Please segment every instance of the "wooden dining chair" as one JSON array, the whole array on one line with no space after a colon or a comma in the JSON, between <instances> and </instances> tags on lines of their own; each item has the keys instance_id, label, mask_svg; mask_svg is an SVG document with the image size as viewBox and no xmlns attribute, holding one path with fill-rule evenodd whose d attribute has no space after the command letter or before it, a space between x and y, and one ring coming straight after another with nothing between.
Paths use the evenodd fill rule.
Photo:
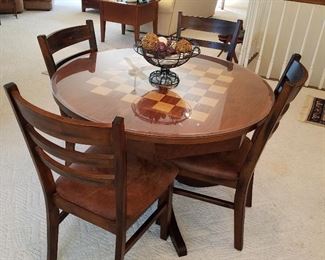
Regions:
<instances>
[{"instance_id":1,"label":"wooden dining chair","mask_svg":"<svg viewBox=\"0 0 325 260\"><path fill-rule=\"evenodd\" d=\"M41 50L44 59L50 78L51 78L58 68L68 61L82 55L98 51L94 29L93 22L92 20L86 20L86 24L78 26L71 27L59 30L47 36L45 35L40 35L37 37ZM56 63L54 59L53 54L65 48L84 41L89 41L89 49L76 53L61 60Z\"/></svg>"},{"instance_id":2,"label":"wooden dining chair","mask_svg":"<svg viewBox=\"0 0 325 260\"><path fill-rule=\"evenodd\" d=\"M229 61L233 60L240 30L242 27L243 20L237 20L237 22L233 22L219 19L189 16L185 16L180 12L178 13L177 38L181 38L181 33L183 29L191 29L200 31L216 33L216 41L212 41L204 40L194 38L190 40L192 40L200 46L205 47L221 50L227 52L227 57L225 58ZM217 42L217 34L222 35L232 35L231 41Z\"/></svg>"},{"instance_id":3,"label":"wooden dining chair","mask_svg":"<svg viewBox=\"0 0 325 260\"><path fill-rule=\"evenodd\" d=\"M225 44L230 44L232 39L232 35L220 35L222 34L218 35L218 40L224 43ZM237 41L237 45L239 44L243 44L244 37L245 33L245 31L242 27L241 29L238 36ZM234 52L233 59L235 63L238 63L238 59L236 53L237 52ZM219 58L224 51L224 50L221 50L217 56Z\"/></svg>"},{"instance_id":4,"label":"wooden dining chair","mask_svg":"<svg viewBox=\"0 0 325 260\"><path fill-rule=\"evenodd\" d=\"M174 193L229 208L234 210L234 247L239 250L242 250L243 246L245 206L251 206L252 200L252 193L254 170L261 154L268 140L277 128L283 115L284 115L307 79L308 74L305 68L299 61L301 57L299 54L294 54L289 62L279 83L274 91L275 97L274 104L269 114L262 124L255 130L252 139L245 138L240 148L234 151L211 154L178 159L174 161L180 171L177 178L179 181L190 186L201 187L205 187L221 185L235 189L235 194L234 201L228 201L221 199L194 192L189 189L174 188Z\"/></svg>"},{"instance_id":5,"label":"wooden dining chair","mask_svg":"<svg viewBox=\"0 0 325 260\"><path fill-rule=\"evenodd\" d=\"M46 205L47 217L47 260L57 260L58 234L58 227L68 214L72 214L115 234L116 238L115 259L123 259L125 255L152 223L159 220L160 226L160 235L161 239L167 239L171 215L172 184L178 169L173 165L145 163L126 153L126 140L123 118L117 116L111 124L95 123L62 117L45 111L31 104L22 98L17 87L14 83L8 83L4 87L27 145L39 178L43 191ZM126 231L156 200L159 200L158 206L137 231L126 242ZM52 138L91 146L85 151L70 151L54 142ZM52 171L60 175L58 179L54 179ZM63 165L65 160L72 162L69 166Z\"/></svg>"}]
</instances>

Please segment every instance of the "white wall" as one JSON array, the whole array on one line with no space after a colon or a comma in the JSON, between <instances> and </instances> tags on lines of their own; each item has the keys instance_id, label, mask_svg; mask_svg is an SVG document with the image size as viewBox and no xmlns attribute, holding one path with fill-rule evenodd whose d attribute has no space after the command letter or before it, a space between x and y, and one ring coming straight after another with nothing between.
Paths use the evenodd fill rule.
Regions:
<instances>
[{"instance_id":1,"label":"white wall","mask_svg":"<svg viewBox=\"0 0 325 260\"><path fill-rule=\"evenodd\" d=\"M278 78L282 71L283 64L287 62L285 59L287 48L289 48L289 59L291 54L296 52L302 54L302 62L306 67L310 74L309 85L321 88L325 88L325 84L322 79L325 73L325 30L321 38L319 37L321 33L323 24L325 19L325 6L293 2L281 0L272 0L272 8L269 8L271 3L264 0L250 0L253 1L261 1L260 4L267 8L261 9L259 13L263 12L261 20L256 25L253 35L253 47L249 55L251 56L256 51L261 51L263 35L266 33L263 51L258 58L260 59L259 75L267 76L272 56L274 54L274 62L271 71L270 78ZM268 30L265 29L268 11L271 11ZM314 6L314 9L311 20L310 29L307 33L307 25ZM282 24L280 24L281 17L285 4L286 6ZM291 46L289 46L291 30L294 30ZM307 37L305 47L301 53L302 47L305 36ZM276 42L276 37L280 29L278 45ZM316 55L313 66L311 64L316 50ZM298 11L296 26L294 26L294 21ZM319 44L318 51L315 47ZM300 5L300 11L297 10ZM322 87L320 85L322 81Z\"/></svg>"}]
</instances>

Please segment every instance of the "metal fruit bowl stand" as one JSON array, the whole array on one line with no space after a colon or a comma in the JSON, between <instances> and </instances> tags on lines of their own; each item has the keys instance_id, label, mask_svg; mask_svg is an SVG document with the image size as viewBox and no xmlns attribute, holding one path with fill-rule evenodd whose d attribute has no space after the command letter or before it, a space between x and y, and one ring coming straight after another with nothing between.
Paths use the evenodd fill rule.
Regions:
<instances>
[{"instance_id":1,"label":"metal fruit bowl stand","mask_svg":"<svg viewBox=\"0 0 325 260\"><path fill-rule=\"evenodd\" d=\"M192 51L184 53L179 53L168 55L161 53L147 50L143 48L140 41L134 44L134 50L146 59L146 61L155 66L160 67L160 70L157 70L150 73L149 80L150 84L155 87L160 89L163 88L171 89L176 87L179 84L180 80L177 74L169 69L180 66L186 63L190 58L198 56L200 53L200 48L192 43Z\"/></svg>"}]
</instances>

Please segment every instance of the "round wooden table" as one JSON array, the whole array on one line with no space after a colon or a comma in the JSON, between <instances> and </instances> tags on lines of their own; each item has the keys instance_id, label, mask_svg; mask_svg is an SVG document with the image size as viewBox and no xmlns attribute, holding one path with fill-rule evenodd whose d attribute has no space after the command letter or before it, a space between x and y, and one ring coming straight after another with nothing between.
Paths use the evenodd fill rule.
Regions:
<instances>
[{"instance_id":1,"label":"round wooden table","mask_svg":"<svg viewBox=\"0 0 325 260\"><path fill-rule=\"evenodd\" d=\"M131 49L121 49L90 54L76 59L61 67L52 77L53 94L62 111L73 117L78 117L97 122L111 123L116 115L124 117L127 137L127 144L128 150L146 159L170 159L185 156L237 149L248 132L256 128L268 114L272 106L274 98L272 90L265 81L252 72L239 66L219 59L203 56L193 58L182 66L172 70L178 74L181 83L175 88L169 91L159 91L151 86L148 81L149 73L158 69L149 64ZM170 235L179 256L186 255L186 247L178 228L174 213L172 213Z\"/></svg>"},{"instance_id":2,"label":"round wooden table","mask_svg":"<svg viewBox=\"0 0 325 260\"><path fill-rule=\"evenodd\" d=\"M197 58L192 58L185 64L172 70L178 74L180 81L179 85L166 93L161 93L150 85L148 78L149 74L158 68L151 65L131 49L121 49L95 53L74 60L59 69L52 78L53 94L61 109L70 115L93 121L111 123L116 115L124 117L128 142L129 150L138 150L141 155L149 159L153 158L166 159L203 153L238 149L244 136L262 122L271 109L274 98L272 90L262 78L250 71L242 67L222 60L201 55Z\"/></svg>"}]
</instances>

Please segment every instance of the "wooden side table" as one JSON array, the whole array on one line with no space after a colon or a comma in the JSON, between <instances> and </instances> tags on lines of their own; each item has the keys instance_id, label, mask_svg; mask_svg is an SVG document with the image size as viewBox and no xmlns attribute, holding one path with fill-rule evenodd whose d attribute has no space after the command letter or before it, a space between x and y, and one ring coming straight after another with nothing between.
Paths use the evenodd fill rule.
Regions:
<instances>
[{"instance_id":1,"label":"wooden side table","mask_svg":"<svg viewBox=\"0 0 325 260\"><path fill-rule=\"evenodd\" d=\"M122 1L112 0L105 0L100 2L100 21L101 37L101 41L104 42L105 41L106 21L121 23L122 29L122 34L125 34L125 24L129 25L134 26L134 33L135 41L139 40L140 25L148 23L153 21L153 32L157 34L158 12L158 4L159 0L151 0L150 2L141 4L133 3L126 3Z\"/></svg>"}]
</instances>

